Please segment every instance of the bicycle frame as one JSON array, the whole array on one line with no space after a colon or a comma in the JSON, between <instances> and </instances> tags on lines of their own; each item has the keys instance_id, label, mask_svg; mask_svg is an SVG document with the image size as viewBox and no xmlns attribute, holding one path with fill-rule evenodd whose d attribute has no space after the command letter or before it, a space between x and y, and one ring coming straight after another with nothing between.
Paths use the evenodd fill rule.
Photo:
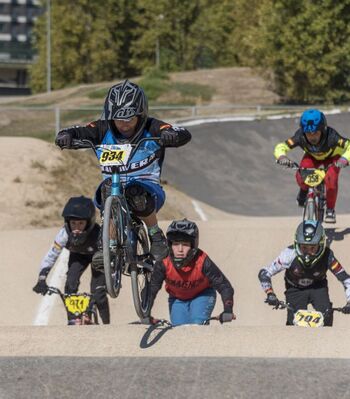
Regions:
<instances>
[{"instance_id":1,"label":"bicycle frame","mask_svg":"<svg viewBox=\"0 0 350 399\"><path fill-rule=\"evenodd\" d=\"M308 187L307 199L304 206L303 215L303 220L313 220L323 222L326 202L324 193L325 189L323 181L319 186L315 187Z\"/></svg>"},{"instance_id":2,"label":"bicycle frame","mask_svg":"<svg viewBox=\"0 0 350 399\"><path fill-rule=\"evenodd\" d=\"M304 182L308 187L308 191L305 203L303 210L303 220L313 220L323 222L324 215L326 203L326 197L324 179L329 167L333 165L332 163L326 167L312 168L306 168L300 167L297 163L293 163L289 168L300 171L302 178ZM322 172L325 175L321 175Z\"/></svg>"},{"instance_id":3,"label":"bicycle frame","mask_svg":"<svg viewBox=\"0 0 350 399\"><path fill-rule=\"evenodd\" d=\"M131 214L122 187L120 170L122 166L126 171L129 164L140 145L146 141L160 141L160 137L148 137L140 140L136 145L126 146L122 149L120 144L110 144L96 146L89 140L73 140L71 148L92 148L96 153L98 148L102 148L100 163L103 167L108 166L111 172L111 193L104 201L104 209L102 235L103 257L107 291L111 297L116 298L119 294L121 286L121 274L131 275L132 292L135 309L140 318L148 316L150 309L150 276L153 269L153 263L149 253L148 235L143 223L137 216ZM125 158L125 162L121 161Z\"/></svg>"},{"instance_id":4,"label":"bicycle frame","mask_svg":"<svg viewBox=\"0 0 350 399\"><path fill-rule=\"evenodd\" d=\"M95 307L95 303L93 295L88 293L83 293L65 294L58 288L53 286L49 286L47 294L49 295L56 294L60 297L65 308L67 316L68 323L69 325L69 320L79 320L79 323L74 323L77 325L83 325L98 324L98 318L97 313ZM67 299L74 296L81 297L89 297L89 302L88 307L77 315L70 312L69 306L66 302ZM69 314L72 318L70 319ZM75 316L74 319L72 316Z\"/></svg>"}]
</instances>

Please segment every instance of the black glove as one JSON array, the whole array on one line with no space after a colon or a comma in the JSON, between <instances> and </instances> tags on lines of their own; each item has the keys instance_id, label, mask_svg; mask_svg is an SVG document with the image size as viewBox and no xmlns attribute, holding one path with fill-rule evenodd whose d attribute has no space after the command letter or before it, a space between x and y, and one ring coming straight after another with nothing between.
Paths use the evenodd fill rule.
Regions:
<instances>
[{"instance_id":1,"label":"black glove","mask_svg":"<svg viewBox=\"0 0 350 399\"><path fill-rule=\"evenodd\" d=\"M281 156L277 159L277 163L281 165L286 167L290 167L293 166L293 161L292 161L286 156L283 155Z\"/></svg>"},{"instance_id":2,"label":"black glove","mask_svg":"<svg viewBox=\"0 0 350 399\"><path fill-rule=\"evenodd\" d=\"M172 147L177 145L178 143L178 134L175 132L171 132L167 130L163 130L162 132L161 130L160 141L161 146L166 147Z\"/></svg>"},{"instance_id":3,"label":"black glove","mask_svg":"<svg viewBox=\"0 0 350 399\"><path fill-rule=\"evenodd\" d=\"M33 291L39 294L45 295L47 293L48 289L47 282L46 284L46 279L39 279L37 283L33 288Z\"/></svg>"},{"instance_id":4,"label":"black glove","mask_svg":"<svg viewBox=\"0 0 350 399\"><path fill-rule=\"evenodd\" d=\"M71 146L72 141L72 137L70 133L66 130L61 130L57 135L55 140L55 144L61 148L70 148Z\"/></svg>"},{"instance_id":5,"label":"black glove","mask_svg":"<svg viewBox=\"0 0 350 399\"><path fill-rule=\"evenodd\" d=\"M347 303L342 309L342 313L346 314L350 314L350 303Z\"/></svg>"},{"instance_id":6,"label":"black glove","mask_svg":"<svg viewBox=\"0 0 350 399\"><path fill-rule=\"evenodd\" d=\"M227 322L231 322L233 319L233 313L231 312L225 312L225 311L221 313L219 317L219 320L221 324Z\"/></svg>"},{"instance_id":7,"label":"black glove","mask_svg":"<svg viewBox=\"0 0 350 399\"><path fill-rule=\"evenodd\" d=\"M279 301L275 294L273 293L269 293L267 296L266 303L268 303L268 305L273 306L278 306L279 302Z\"/></svg>"}]
</instances>

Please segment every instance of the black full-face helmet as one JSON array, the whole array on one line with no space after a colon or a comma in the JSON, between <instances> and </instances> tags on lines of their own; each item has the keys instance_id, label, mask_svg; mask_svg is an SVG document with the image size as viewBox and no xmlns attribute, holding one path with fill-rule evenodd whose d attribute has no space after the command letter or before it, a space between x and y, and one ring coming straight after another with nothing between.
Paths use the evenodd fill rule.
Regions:
<instances>
[{"instance_id":1,"label":"black full-face helmet","mask_svg":"<svg viewBox=\"0 0 350 399\"><path fill-rule=\"evenodd\" d=\"M71 197L66 204L63 210L62 215L64 219L65 223L65 228L68 234L69 238L73 245L79 245L84 244L89 234L95 226L96 214L95 207L93 201L89 198L82 196L78 197ZM79 234L75 234L71 231L70 222L72 220L86 220L87 224L84 231Z\"/></svg>"},{"instance_id":2,"label":"black full-face helmet","mask_svg":"<svg viewBox=\"0 0 350 399\"><path fill-rule=\"evenodd\" d=\"M320 222L311 220L306 220L299 224L296 231L294 243L294 247L296 251L298 259L305 267L312 267L312 265L320 259L324 252L326 247L325 238L325 232ZM312 254L308 251L303 251L301 247L307 248L307 246L316 246L317 250Z\"/></svg>"},{"instance_id":3,"label":"black full-face helmet","mask_svg":"<svg viewBox=\"0 0 350 399\"><path fill-rule=\"evenodd\" d=\"M139 137L142 133L148 117L148 101L143 89L136 84L126 80L113 86L109 89L104 106L104 112L101 118L109 121L118 120L129 120L135 116L138 116L138 122L136 126L135 133L128 141L132 143L136 142ZM110 126L114 131L115 127L111 122Z\"/></svg>"},{"instance_id":4,"label":"black full-face helmet","mask_svg":"<svg viewBox=\"0 0 350 399\"><path fill-rule=\"evenodd\" d=\"M176 268L180 268L188 264L196 255L198 251L199 237L199 231L197 225L193 222L186 219L173 221L168 228L166 234L168 243L170 250L170 256ZM191 249L185 259L175 259L171 246L174 241L183 241L191 243Z\"/></svg>"}]
</instances>

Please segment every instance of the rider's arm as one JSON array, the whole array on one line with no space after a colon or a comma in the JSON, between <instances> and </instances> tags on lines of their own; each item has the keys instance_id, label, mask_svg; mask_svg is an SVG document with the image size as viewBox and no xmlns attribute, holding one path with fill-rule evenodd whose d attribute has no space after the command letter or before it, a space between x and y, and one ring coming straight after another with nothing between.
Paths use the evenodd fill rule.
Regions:
<instances>
[{"instance_id":1,"label":"rider's arm","mask_svg":"<svg viewBox=\"0 0 350 399\"><path fill-rule=\"evenodd\" d=\"M43 259L40 266L39 275L45 277L46 277L49 272L54 265L62 250L66 245L68 240L68 236L64 226L59 232L55 238L53 245Z\"/></svg>"},{"instance_id":2,"label":"rider's arm","mask_svg":"<svg viewBox=\"0 0 350 399\"><path fill-rule=\"evenodd\" d=\"M164 265L163 262L156 262L151 276L151 309L153 306L153 304L156 297L158 293L161 288L166 275L166 270Z\"/></svg>"},{"instance_id":3,"label":"rider's arm","mask_svg":"<svg viewBox=\"0 0 350 399\"><path fill-rule=\"evenodd\" d=\"M276 159L278 159L282 156L286 156L287 153L292 149L298 146L299 146L300 138L300 131L298 130L294 135L285 141L277 144L274 149L274 155Z\"/></svg>"},{"instance_id":4,"label":"rider's arm","mask_svg":"<svg viewBox=\"0 0 350 399\"><path fill-rule=\"evenodd\" d=\"M276 274L280 272L289 268L293 259L295 258L295 252L292 247L288 247L280 253L280 255L269 265L263 268L259 272L258 277L262 288L266 294L273 293L273 290L271 278Z\"/></svg>"},{"instance_id":5,"label":"rider's arm","mask_svg":"<svg viewBox=\"0 0 350 399\"><path fill-rule=\"evenodd\" d=\"M340 155L344 158L350 163L350 140L341 136L336 130L330 127L328 127L329 133L328 132L330 142L330 146L334 147L333 155Z\"/></svg>"},{"instance_id":6,"label":"rider's arm","mask_svg":"<svg viewBox=\"0 0 350 399\"><path fill-rule=\"evenodd\" d=\"M233 313L233 303L234 289L229 281L215 263L207 256L204 262L202 272L208 279L214 289L219 292L221 296L224 308L224 312L229 313Z\"/></svg>"},{"instance_id":7,"label":"rider's arm","mask_svg":"<svg viewBox=\"0 0 350 399\"><path fill-rule=\"evenodd\" d=\"M335 257L332 251L330 251L330 255L328 263L328 267L329 269L339 281L343 284L345 291L347 302L350 302L350 277L347 273L343 267Z\"/></svg>"},{"instance_id":8,"label":"rider's arm","mask_svg":"<svg viewBox=\"0 0 350 399\"><path fill-rule=\"evenodd\" d=\"M74 126L62 129L57 135L68 132L73 139L87 139L91 140L95 144L100 144L105 134L108 129L108 122L103 120L99 120L88 123L86 126Z\"/></svg>"},{"instance_id":9,"label":"rider's arm","mask_svg":"<svg viewBox=\"0 0 350 399\"><path fill-rule=\"evenodd\" d=\"M188 143L191 139L191 133L186 129L182 127L178 126L173 126L170 124L162 121L155 118L149 118L146 125L147 130L155 137L161 137L162 131L166 131L175 136L174 144L170 145L167 145L167 147L179 147L184 145Z\"/></svg>"}]
</instances>

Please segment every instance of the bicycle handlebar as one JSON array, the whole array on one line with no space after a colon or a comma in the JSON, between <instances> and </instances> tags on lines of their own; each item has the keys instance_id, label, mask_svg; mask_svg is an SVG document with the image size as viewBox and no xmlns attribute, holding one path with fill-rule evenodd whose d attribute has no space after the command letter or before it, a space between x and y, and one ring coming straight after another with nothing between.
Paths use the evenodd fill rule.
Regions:
<instances>
[{"instance_id":1,"label":"bicycle handlebar","mask_svg":"<svg viewBox=\"0 0 350 399\"><path fill-rule=\"evenodd\" d=\"M72 144L68 147L60 147L63 149L75 149L73 150L92 148L95 152L95 149L104 144L94 144L91 140L87 139L72 139ZM134 153L143 142L148 141L159 141L162 139L159 137L144 137L146 138L142 138L139 142L135 144L130 144L133 148L132 152ZM119 145L116 142L115 145Z\"/></svg>"},{"instance_id":2,"label":"bicycle handlebar","mask_svg":"<svg viewBox=\"0 0 350 399\"><path fill-rule=\"evenodd\" d=\"M278 301L278 304L272 308L275 309L288 309L294 312L296 312L296 309L290 305L290 304L283 301ZM333 307L328 309L323 313L325 314L336 311L339 312L344 313L342 307Z\"/></svg>"},{"instance_id":3,"label":"bicycle handlebar","mask_svg":"<svg viewBox=\"0 0 350 399\"><path fill-rule=\"evenodd\" d=\"M63 294L59 288L52 286L48 286L48 290L47 293L48 295L57 294L61 296L63 295Z\"/></svg>"},{"instance_id":4,"label":"bicycle handlebar","mask_svg":"<svg viewBox=\"0 0 350 399\"><path fill-rule=\"evenodd\" d=\"M305 167L301 167L297 162L293 162L289 165L281 165L276 159L276 163L279 165L284 167L288 169L299 170L313 171L317 170L321 170L328 171L329 168L333 166L336 166L335 163L332 163L326 166L322 165L320 165L320 167L311 168Z\"/></svg>"}]
</instances>

